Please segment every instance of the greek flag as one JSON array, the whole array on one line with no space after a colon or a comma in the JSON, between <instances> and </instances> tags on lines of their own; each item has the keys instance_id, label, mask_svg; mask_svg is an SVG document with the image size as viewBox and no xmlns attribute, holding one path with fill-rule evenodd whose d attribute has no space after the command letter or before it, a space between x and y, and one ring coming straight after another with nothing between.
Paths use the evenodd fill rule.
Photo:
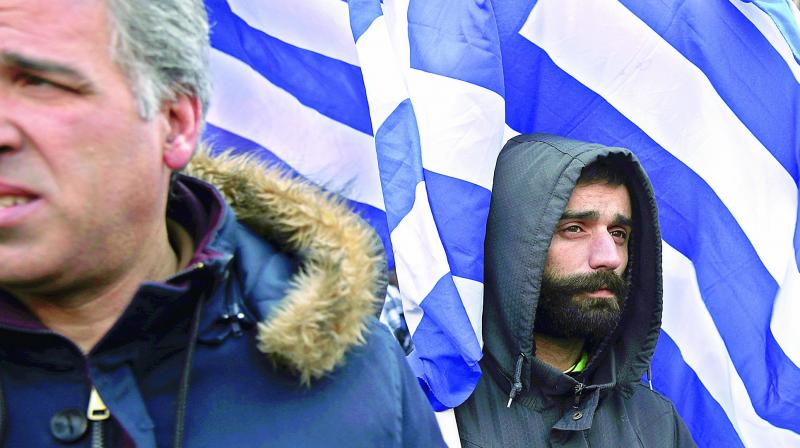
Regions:
<instances>
[{"instance_id":1,"label":"greek flag","mask_svg":"<svg viewBox=\"0 0 800 448\"><path fill-rule=\"evenodd\" d=\"M396 268L415 351L408 358L433 406L439 410L455 407L469 395L480 375L483 237L496 157L505 139L517 133L547 132L634 150L652 179L659 207L664 249L664 327L653 362L653 386L673 401L700 446L800 446L800 216L797 211L800 150L800 13L789 0L349 0L206 0L213 28L211 61L215 87L205 136L220 148L231 147L252 153L343 196L381 234L391 265Z\"/></svg>"}]
</instances>

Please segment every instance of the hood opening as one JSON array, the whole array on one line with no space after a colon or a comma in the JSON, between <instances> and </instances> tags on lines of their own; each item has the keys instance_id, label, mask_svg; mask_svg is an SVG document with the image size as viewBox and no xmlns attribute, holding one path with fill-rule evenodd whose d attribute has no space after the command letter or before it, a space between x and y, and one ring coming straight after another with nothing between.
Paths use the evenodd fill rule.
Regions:
<instances>
[{"instance_id":1,"label":"hood opening","mask_svg":"<svg viewBox=\"0 0 800 448\"><path fill-rule=\"evenodd\" d=\"M649 364L660 329L661 297L660 237L654 196L648 180L635 156L627 149L610 147L542 134L516 136L505 145L498 158L485 242L484 349L486 354L503 376L514 381L518 360L522 354L521 382L524 390L531 385L531 361L535 354L534 323L545 260L553 233L584 167L600 158L607 157L622 167L626 175L635 228L630 242L628 266L625 274L631 284L618 327L595 347L581 380L588 380L587 384L609 384L616 380L623 383L639 380Z\"/></svg>"}]
</instances>

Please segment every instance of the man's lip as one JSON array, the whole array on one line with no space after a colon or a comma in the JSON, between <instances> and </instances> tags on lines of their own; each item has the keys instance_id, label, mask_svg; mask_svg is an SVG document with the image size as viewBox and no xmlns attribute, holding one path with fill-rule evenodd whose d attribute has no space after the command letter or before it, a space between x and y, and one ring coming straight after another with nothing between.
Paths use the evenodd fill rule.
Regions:
<instances>
[{"instance_id":1,"label":"man's lip","mask_svg":"<svg viewBox=\"0 0 800 448\"><path fill-rule=\"evenodd\" d=\"M0 229L5 228L9 228L17 226L24 222L26 218L39 209L42 204L42 200L35 198L24 204L16 205L10 207L0 208Z\"/></svg>"},{"instance_id":2,"label":"man's lip","mask_svg":"<svg viewBox=\"0 0 800 448\"><path fill-rule=\"evenodd\" d=\"M23 187L15 185L6 181L0 180L0 196L22 196L30 198L36 198L38 195L31 191Z\"/></svg>"},{"instance_id":3,"label":"man's lip","mask_svg":"<svg viewBox=\"0 0 800 448\"><path fill-rule=\"evenodd\" d=\"M600 289L598 290L593 291L586 293L590 296L612 297L616 296L615 295L614 292L608 289Z\"/></svg>"},{"instance_id":4,"label":"man's lip","mask_svg":"<svg viewBox=\"0 0 800 448\"><path fill-rule=\"evenodd\" d=\"M11 228L17 226L23 222L42 205L41 196L27 189L4 180L0 179L0 197L14 196L27 198L29 202L8 207L0 208L0 228Z\"/></svg>"}]
</instances>

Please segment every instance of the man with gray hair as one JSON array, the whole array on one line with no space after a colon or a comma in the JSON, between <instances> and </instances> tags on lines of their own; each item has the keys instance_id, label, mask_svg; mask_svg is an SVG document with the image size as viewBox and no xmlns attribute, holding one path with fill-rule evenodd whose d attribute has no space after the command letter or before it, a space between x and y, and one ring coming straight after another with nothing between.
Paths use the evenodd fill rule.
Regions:
<instances>
[{"instance_id":1,"label":"man with gray hair","mask_svg":"<svg viewBox=\"0 0 800 448\"><path fill-rule=\"evenodd\" d=\"M207 70L208 23L201 0L0 0L0 261L0 437L4 446L308 446L439 446L443 444L432 413L394 340L372 316L383 285L382 251L372 231L342 205L308 185L264 169L249 160L227 156L215 158L197 149L210 89Z\"/></svg>"}]
</instances>

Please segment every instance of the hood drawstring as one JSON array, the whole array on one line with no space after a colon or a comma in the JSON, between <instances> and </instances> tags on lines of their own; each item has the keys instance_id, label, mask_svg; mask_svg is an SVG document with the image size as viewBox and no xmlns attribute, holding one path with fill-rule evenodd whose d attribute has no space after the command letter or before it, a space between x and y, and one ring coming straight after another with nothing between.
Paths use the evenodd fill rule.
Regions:
<instances>
[{"instance_id":1,"label":"hood drawstring","mask_svg":"<svg viewBox=\"0 0 800 448\"><path fill-rule=\"evenodd\" d=\"M652 368L650 364L648 364L647 371L647 378L649 387L651 391L653 391L652 378Z\"/></svg>"},{"instance_id":2,"label":"hood drawstring","mask_svg":"<svg viewBox=\"0 0 800 448\"><path fill-rule=\"evenodd\" d=\"M182 448L185 429L185 422L188 394L193 356L199 335L199 329L205 296L209 293L201 294L196 304L192 320L189 339L176 402L176 411L174 435L173 447L178 448Z\"/></svg>"},{"instance_id":3,"label":"hood drawstring","mask_svg":"<svg viewBox=\"0 0 800 448\"><path fill-rule=\"evenodd\" d=\"M508 401L507 408L510 408L513 400L517 394L521 391L523 386L521 381L521 377L523 362L526 356L522 353L520 353L517 359L516 363L515 370L512 387L510 392Z\"/></svg>"}]
</instances>

